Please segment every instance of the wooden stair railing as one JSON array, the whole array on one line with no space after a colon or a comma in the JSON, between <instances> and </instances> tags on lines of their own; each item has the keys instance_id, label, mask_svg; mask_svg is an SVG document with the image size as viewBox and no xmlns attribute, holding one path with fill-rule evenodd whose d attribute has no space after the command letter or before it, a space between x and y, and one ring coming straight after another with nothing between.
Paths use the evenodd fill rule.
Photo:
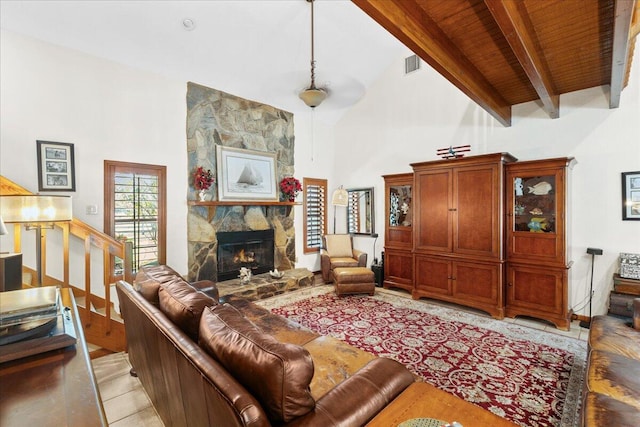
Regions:
<instances>
[{"instance_id":1,"label":"wooden stair railing","mask_svg":"<svg viewBox=\"0 0 640 427\"><path fill-rule=\"evenodd\" d=\"M118 241L74 217L69 223L57 223L55 228L62 231L62 281L46 274L46 229L42 234L41 270L43 279L42 286L72 287L76 298L85 298L85 304L79 304L78 310L83 323L85 336L88 342L113 351L122 351L126 349L126 340L121 320L114 320L112 311L111 288L119 279L132 283L132 244ZM0 195L28 195L34 194L0 174ZM84 266L84 286L75 286L70 283L70 260L72 256L75 269ZM97 279L92 276L91 266L93 248L102 252L102 277ZM22 252L22 226L14 227L14 252ZM84 247L84 253L70 252L70 236L82 240ZM114 274L115 257L123 260L123 274ZM104 299L92 291L92 285L104 287ZM35 275L35 270L23 265L23 271ZM93 309L100 309L104 313L99 313Z\"/></svg>"}]
</instances>

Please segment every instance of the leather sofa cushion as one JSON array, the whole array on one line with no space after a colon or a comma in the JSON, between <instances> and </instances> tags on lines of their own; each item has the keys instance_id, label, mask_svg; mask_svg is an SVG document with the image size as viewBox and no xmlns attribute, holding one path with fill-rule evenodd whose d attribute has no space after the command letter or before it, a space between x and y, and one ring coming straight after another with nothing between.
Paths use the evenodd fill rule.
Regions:
<instances>
[{"instance_id":1,"label":"leather sofa cushion","mask_svg":"<svg viewBox=\"0 0 640 427\"><path fill-rule=\"evenodd\" d=\"M621 355L634 359L640 360L640 331L633 328L629 321L611 316L599 315L592 319L588 340L588 349L604 351Z\"/></svg>"},{"instance_id":2,"label":"leather sofa cushion","mask_svg":"<svg viewBox=\"0 0 640 427\"><path fill-rule=\"evenodd\" d=\"M261 404L271 421L277 423L288 422L309 412L315 407L315 401L311 395L309 385L314 373L314 366L310 354L303 348L297 345L278 342L275 338L265 333L230 305L225 304L207 308L203 314L200 325L200 345L229 371Z\"/></svg>"},{"instance_id":3,"label":"leather sofa cushion","mask_svg":"<svg viewBox=\"0 0 640 427\"><path fill-rule=\"evenodd\" d=\"M587 371L586 384L586 390L590 392L594 392L609 396L619 401L635 407L640 411L640 364L638 360L626 357L618 354L595 350L592 350L589 355L589 361Z\"/></svg>"},{"instance_id":4,"label":"leather sofa cushion","mask_svg":"<svg viewBox=\"0 0 640 427\"><path fill-rule=\"evenodd\" d=\"M331 269L334 270L338 268L351 268L358 267L358 262L356 259L349 257L342 257L338 258L331 258L330 262L331 266Z\"/></svg>"},{"instance_id":5,"label":"leather sofa cushion","mask_svg":"<svg viewBox=\"0 0 640 427\"><path fill-rule=\"evenodd\" d=\"M191 282L190 285L196 289L204 293L212 298L219 303L219 291L214 281L208 280L200 280L195 282Z\"/></svg>"},{"instance_id":6,"label":"leather sofa cushion","mask_svg":"<svg viewBox=\"0 0 640 427\"><path fill-rule=\"evenodd\" d=\"M612 397L597 393L589 392L584 400L583 417L582 427L622 426L640 426L640 410L636 407L627 404Z\"/></svg>"},{"instance_id":7,"label":"leather sofa cushion","mask_svg":"<svg viewBox=\"0 0 640 427\"><path fill-rule=\"evenodd\" d=\"M202 292L198 291L178 276L174 277L172 281L160 284L159 293L159 308L171 321L195 341L198 341L198 335L200 319L204 309L209 306L217 305L217 301Z\"/></svg>"},{"instance_id":8,"label":"leather sofa cushion","mask_svg":"<svg viewBox=\"0 0 640 427\"><path fill-rule=\"evenodd\" d=\"M134 280L134 289L140 293L146 300L155 305L158 306L159 302L159 297L158 295L160 284L174 280L176 278L181 278L181 276L171 268L165 265L161 265L159 266L151 266L141 267Z\"/></svg>"},{"instance_id":9,"label":"leather sofa cushion","mask_svg":"<svg viewBox=\"0 0 640 427\"><path fill-rule=\"evenodd\" d=\"M353 253L351 243L351 239L350 235L325 235L326 248L328 253L331 258L353 258Z\"/></svg>"}]
</instances>

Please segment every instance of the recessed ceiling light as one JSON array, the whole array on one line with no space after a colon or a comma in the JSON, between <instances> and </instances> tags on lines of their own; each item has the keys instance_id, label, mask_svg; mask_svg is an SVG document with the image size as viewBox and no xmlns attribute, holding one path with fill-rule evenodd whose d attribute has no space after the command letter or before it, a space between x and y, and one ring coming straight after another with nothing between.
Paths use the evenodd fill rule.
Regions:
<instances>
[{"instance_id":1,"label":"recessed ceiling light","mask_svg":"<svg viewBox=\"0 0 640 427\"><path fill-rule=\"evenodd\" d=\"M192 31L196 28L196 24L194 20L190 18L185 18L182 23L183 23L183 26L186 31Z\"/></svg>"}]
</instances>

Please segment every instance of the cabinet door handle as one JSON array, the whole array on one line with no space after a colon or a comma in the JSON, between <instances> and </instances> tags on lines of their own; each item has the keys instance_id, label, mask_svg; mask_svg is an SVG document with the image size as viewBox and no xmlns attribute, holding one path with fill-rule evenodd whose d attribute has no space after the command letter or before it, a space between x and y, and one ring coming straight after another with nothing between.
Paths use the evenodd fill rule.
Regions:
<instances>
[{"instance_id":1,"label":"cabinet door handle","mask_svg":"<svg viewBox=\"0 0 640 427\"><path fill-rule=\"evenodd\" d=\"M457 209L455 208L450 208L447 210L452 211L457 211Z\"/></svg>"},{"instance_id":2,"label":"cabinet door handle","mask_svg":"<svg viewBox=\"0 0 640 427\"><path fill-rule=\"evenodd\" d=\"M508 286L511 287L514 285L512 283L508 283Z\"/></svg>"}]
</instances>

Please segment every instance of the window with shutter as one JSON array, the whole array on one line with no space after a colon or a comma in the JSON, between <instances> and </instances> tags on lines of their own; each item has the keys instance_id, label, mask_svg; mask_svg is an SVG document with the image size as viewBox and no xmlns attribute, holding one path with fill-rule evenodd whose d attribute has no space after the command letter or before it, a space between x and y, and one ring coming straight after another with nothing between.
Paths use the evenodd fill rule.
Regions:
<instances>
[{"instance_id":1,"label":"window with shutter","mask_svg":"<svg viewBox=\"0 0 640 427\"><path fill-rule=\"evenodd\" d=\"M327 179L303 178L304 210L304 253L308 253L319 252L322 245L322 237L326 232L327 212L326 207Z\"/></svg>"},{"instance_id":2,"label":"window with shutter","mask_svg":"<svg viewBox=\"0 0 640 427\"><path fill-rule=\"evenodd\" d=\"M164 201L166 168L162 166L145 165L105 161L106 184L105 195L105 232L118 239L131 242L133 251L133 271L136 272L142 265L165 264L165 210ZM116 275L121 267L121 260L116 258L114 268Z\"/></svg>"}]
</instances>

